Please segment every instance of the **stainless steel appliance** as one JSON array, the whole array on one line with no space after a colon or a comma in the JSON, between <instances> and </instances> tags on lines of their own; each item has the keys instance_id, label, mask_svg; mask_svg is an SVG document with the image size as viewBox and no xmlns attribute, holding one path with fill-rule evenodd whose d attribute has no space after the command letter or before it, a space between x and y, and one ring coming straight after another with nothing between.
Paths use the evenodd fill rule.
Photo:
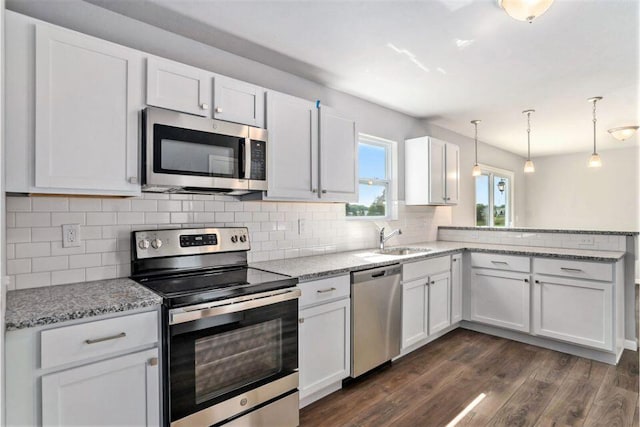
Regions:
<instances>
[{"instance_id":1,"label":"stainless steel appliance","mask_svg":"<svg viewBox=\"0 0 640 427\"><path fill-rule=\"evenodd\" d=\"M351 376L355 378L399 355L401 346L401 266L395 265L351 273Z\"/></svg>"},{"instance_id":2,"label":"stainless steel appliance","mask_svg":"<svg viewBox=\"0 0 640 427\"><path fill-rule=\"evenodd\" d=\"M143 190L150 192L179 192L196 193L211 192L241 195L254 191L267 190L267 177L266 173L267 157L267 130L239 124L210 119L148 106L143 112L142 164Z\"/></svg>"},{"instance_id":3,"label":"stainless steel appliance","mask_svg":"<svg viewBox=\"0 0 640 427\"><path fill-rule=\"evenodd\" d=\"M174 427L219 425L298 426L298 296L297 279L247 267L247 253L250 247L247 228L206 228L138 231L132 232L132 278L162 296L163 342L162 362L165 424Z\"/></svg>"}]
</instances>

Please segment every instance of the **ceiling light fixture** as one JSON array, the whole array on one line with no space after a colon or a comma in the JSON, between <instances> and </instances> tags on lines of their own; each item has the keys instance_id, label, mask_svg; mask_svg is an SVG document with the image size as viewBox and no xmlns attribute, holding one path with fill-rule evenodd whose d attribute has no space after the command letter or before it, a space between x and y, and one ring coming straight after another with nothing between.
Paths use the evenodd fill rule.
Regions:
<instances>
[{"instance_id":1,"label":"ceiling light fixture","mask_svg":"<svg viewBox=\"0 0 640 427\"><path fill-rule=\"evenodd\" d=\"M625 126L609 129L608 131L614 138L620 141L624 141L630 137L638 130L639 126Z\"/></svg>"},{"instance_id":2,"label":"ceiling light fixture","mask_svg":"<svg viewBox=\"0 0 640 427\"><path fill-rule=\"evenodd\" d=\"M600 157L596 149L596 121L597 123L596 114L596 103L604 98L599 96L593 97L588 99L588 102L592 102L593 104L592 112L593 116L592 120L593 124L593 152L590 158L588 163L588 167L594 168L598 168L602 166L602 162Z\"/></svg>"},{"instance_id":3,"label":"ceiling light fixture","mask_svg":"<svg viewBox=\"0 0 640 427\"><path fill-rule=\"evenodd\" d=\"M499 5L508 15L517 20L531 22L536 18L545 13L549 8L553 2L553 0L498 0Z\"/></svg>"},{"instance_id":4,"label":"ceiling light fixture","mask_svg":"<svg viewBox=\"0 0 640 427\"><path fill-rule=\"evenodd\" d=\"M480 176L482 172L480 167L478 163L478 148L477 127L481 120L472 120L471 123L474 124L475 128L475 139L474 137L475 145L475 163L472 170L472 176L475 177Z\"/></svg>"},{"instance_id":5,"label":"ceiling light fixture","mask_svg":"<svg viewBox=\"0 0 640 427\"><path fill-rule=\"evenodd\" d=\"M523 110L522 114L527 114L527 134L528 152L527 159L524 166L524 173L531 173L535 172L535 168L534 164L531 159L530 154L530 135L531 131L530 122L530 114L536 111L533 109Z\"/></svg>"}]
</instances>

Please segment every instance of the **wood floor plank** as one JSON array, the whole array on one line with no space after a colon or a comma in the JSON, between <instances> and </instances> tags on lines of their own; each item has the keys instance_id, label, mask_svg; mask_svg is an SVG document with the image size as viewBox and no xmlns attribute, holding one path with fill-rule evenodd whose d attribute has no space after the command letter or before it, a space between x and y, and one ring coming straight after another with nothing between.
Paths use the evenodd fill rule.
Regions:
<instances>
[{"instance_id":1,"label":"wood floor plank","mask_svg":"<svg viewBox=\"0 0 640 427\"><path fill-rule=\"evenodd\" d=\"M543 353L542 362L538 364L532 375L532 378L542 381L553 383L561 383L569 373L571 369L579 357L563 353L548 350Z\"/></svg>"},{"instance_id":2,"label":"wood floor plank","mask_svg":"<svg viewBox=\"0 0 640 427\"><path fill-rule=\"evenodd\" d=\"M582 426L597 394L601 382L591 380L567 378L562 384L538 420L536 425L541 427L550 426Z\"/></svg>"},{"instance_id":3,"label":"wood floor plank","mask_svg":"<svg viewBox=\"0 0 640 427\"><path fill-rule=\"evenodd\" d=\"M587 427L598 426L617 427L632 426L635 413L637 408L638 394L606 383L607 377L600 388L596 396L584 426Z\"/></svg>"},{"instance_id":4,"label":"wood floor plank","mask_svg":"<svg viewBox=\"0 0 640 427\"><path fill-rule=\"evenodd\" d=\"M558 389L558 385L530 378L528 378L516 391L506 404L501 407L491 420L486 424L489 426L533 426L535 424Z\"/></svg>"}]
</instances>

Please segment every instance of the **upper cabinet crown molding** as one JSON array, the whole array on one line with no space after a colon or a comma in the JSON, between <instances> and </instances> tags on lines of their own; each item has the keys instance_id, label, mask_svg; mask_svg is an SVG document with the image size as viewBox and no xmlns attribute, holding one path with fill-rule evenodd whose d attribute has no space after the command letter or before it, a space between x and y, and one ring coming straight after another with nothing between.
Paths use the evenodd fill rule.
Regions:
<instances>
[{"instance_id":1,"label":"upper cabinet crown molding","mask_svg":"<svg viewBox=\"0 0 640 427\"><path fill-rule=\"evenodd\" d=\"M407 205L456 205L459 200L459 146L428 136L405 140L405 197Z\"/></svg>"}]
</instances>

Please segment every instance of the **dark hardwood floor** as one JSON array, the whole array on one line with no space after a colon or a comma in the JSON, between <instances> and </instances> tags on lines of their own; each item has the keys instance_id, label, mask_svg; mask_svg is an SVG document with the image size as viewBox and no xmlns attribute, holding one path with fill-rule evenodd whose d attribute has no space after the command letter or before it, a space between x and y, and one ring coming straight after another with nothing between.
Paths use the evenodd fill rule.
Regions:
<instances>
[{"instance_id":1,"label":"dark hardwood floor","mask_svg":"<svg viewBox=\"0 0 640 427\"><path fill-rule=\"evenodd\" d=\"M457 425L466 426L638 426L638 353L626 350L618 366L612 366L578 357L466 330L458 329L399 360L390 367L380 370L301 410L300 421L303 426L445 426L482 393L486 395Z\"/></svg>"}]
</instances>

